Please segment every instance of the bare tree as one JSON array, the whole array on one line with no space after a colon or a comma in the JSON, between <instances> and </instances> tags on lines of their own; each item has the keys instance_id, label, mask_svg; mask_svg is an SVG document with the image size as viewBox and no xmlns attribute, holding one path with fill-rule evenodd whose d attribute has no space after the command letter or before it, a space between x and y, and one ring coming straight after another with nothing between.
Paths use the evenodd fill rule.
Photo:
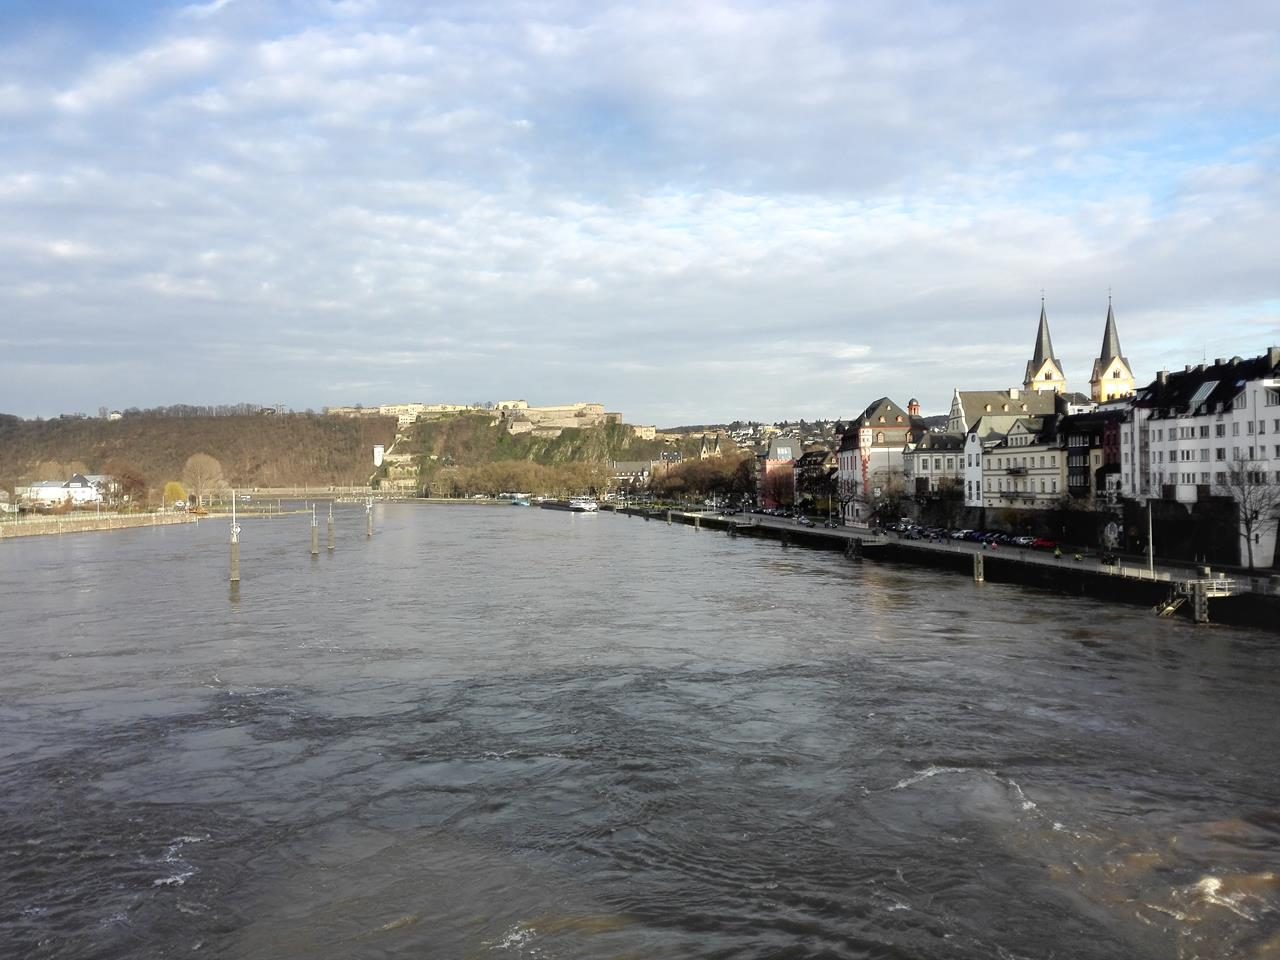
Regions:
<instances>
[{"instance_id":1,"label":"bare tree","mask_svg":"<svg viewBox=\"0 0 1280 960\"><path fill-rule=\"evenodd\" d=\"M1264 468L1255 461L1238 457L1232 463L1224 478L1225 482L1217 485L1217 492L1221 495L1231 497L1236 503L1239 528L1246 542L1249 569L1254 567L1254 546L1269 527L1275 526L1280 518L1280 474L1272 482Z\"/></svg>"},{"instance_id":2,"label":"bare tree","mask_svg":"<svg viewBox=\"0 0 1280 960\"><path fill-rule=\"evenodd\" d=\"M219 461L208 454L198 453L188 458L184 466L182 480L195 497L197 506L202 505L204 496L224 484L222 467Z\"/></svg>"}]
</instances>

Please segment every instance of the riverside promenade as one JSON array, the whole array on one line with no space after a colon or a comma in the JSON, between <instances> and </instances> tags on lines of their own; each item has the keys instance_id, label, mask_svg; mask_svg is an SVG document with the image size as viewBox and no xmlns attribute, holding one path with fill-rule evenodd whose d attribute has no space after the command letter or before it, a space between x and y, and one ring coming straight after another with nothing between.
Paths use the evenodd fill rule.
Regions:
<instances>
[{"instance_id":1,"label":"riverside promenade","mask_svg":"<svg viewBox=\"0 0 1280 960\"><path fill-rule=\"evenodd\" d=\"M198 522L199 517L181 512L140 514L90 513L49 516L28 516L0 521L0 541L27 537L172 525Z\"/></svg>"},{"instance_id":2,"label":"riverside promenade","mask_svg":"<svg viewBox=\"0 0 1280 960\"><path fill-rule=\"evenodd\" d=\"M758 515L725 517L714 512L616 509L615 514L726 532L730 535L771 539L790 545L841 551L853 558L928 566L969 574L978 582L1009 582L1120 602L1141 604L1168 615L1181 610L1201 622L1218 620L1280 628L1280 578L1269 571L1239 572L1160 562L1150 565L1125 558L1114 564L1103 563L1097 555L1055 554L1049 551L1003 546L994 548L963 540L914 540L860 526L825 527L800 525L793 520Z\"/></svg>"}]
</instances>

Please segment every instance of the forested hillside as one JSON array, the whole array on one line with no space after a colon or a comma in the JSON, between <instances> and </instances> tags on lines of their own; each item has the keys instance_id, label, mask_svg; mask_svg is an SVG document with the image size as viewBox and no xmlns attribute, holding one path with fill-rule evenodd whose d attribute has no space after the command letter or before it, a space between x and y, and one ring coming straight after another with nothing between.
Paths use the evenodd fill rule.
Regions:
<instances>
[{"instance_id":1,"label":"forested hillside","mask_svg":"<svg viewBox=\"0 0 1280 960\"><path fill-rule=\"evenodd\" d=\"M10 489L15 483L46 479L65 479L69 468L94 473L115 473L125 466L140 474L148 488L161 488L166 481L180 479L186 460L194 454L208 454L221 463L223 478L236 487L363 483L373 471L372 445L390 445L395 437L395 418L351 419L310 414L232 416L130 417L115 421L96 419L25 420L0 414L0 485Z\"/></svg>"},{"instance_id":2,"label":"forested hillside","mask_svg":"<svg viewBox=\"0 0 1280 960\"><path fill-rule=\"evenodd\" d=\"M676 447L657 440L636 440L630 427L620 424L608 424L596 427L566 429L556 438L511 434L487 414L464 414L416 424L413 451L421 456L464 466L472 466L503 461L522 460L547 465L575 462L591 462L604 463L611 460L655 460L666 450L680 450L686 457L698 455L699 440L685 440Z\"/></svg>"},{"instance_id":3,"label":"forested hillside","mask_svg":"<svg viewBox=\"0 0 1280 960\"><path fill-rule=\"evenodd\" d=\"M610 487L610 460L654 461L675 450L687 458L697 458L701 440L687 439L677 444L635 439L632 428L619 424L566 429L557 437L536 437L529 434L513 435L486 414L461 414L417 424L410 447L402 443L398 451L415 453L420 470L420 488L434 496L450 496L508 491L561 496L582 493L602 493Z\"/></svg>"}]
</instances>

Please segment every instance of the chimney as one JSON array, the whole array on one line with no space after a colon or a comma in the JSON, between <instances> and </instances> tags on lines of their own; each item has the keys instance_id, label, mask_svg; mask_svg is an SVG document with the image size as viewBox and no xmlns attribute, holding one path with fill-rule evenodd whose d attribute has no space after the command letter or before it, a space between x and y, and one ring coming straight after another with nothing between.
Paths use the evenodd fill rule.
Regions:
<instances>
[{"instance_id":1,"label":"chimney","mask_svg":"<svg viewBox=\"0 0 1280 960\"><path fill-rule=\"evenodd\" d=\"M1267 356L1268 363L1273 369L1280 366L1280 347L1276 346L1272 346L1268 348Z\"/></svg>"},{"instance_id":2,"label":"chimney","mask_svg":"<svg viewBox=\"0 0 1280 960\"><path fill-rule=\"evenodd\" d=\"M1168 370L1160 370L1157 374L1156 380L1161 384L1167 384L1168 380L1169 372Z\"/></svg>"},{"instance_id":3,"label":"chimney","mask_svg":"<svg viewBox=\"0 0 1280 960\"><path fill-rule=\"evenodd\" d=\"M1020 389L1016 387L1010 387L1009 394L1011 399L1019 399L1020 395Z\"/></svg>"},{"instance_id":4,"label":"chimney","mask_svg":"<svg viewBox=\"0 0 1280 960\"><path fill-rule=\"evenodd\" d=\"M1184 366L1184 373L1190 373L1192 370L1192 365L1188 364Z\"/></svg>"},{"instance_id":5,"label":"chimney","mask_svg":"<svg viewBox=\"0 0 1280 960\"><path fill-rule=\"evenodd\" d=\"M1225 363L1225 358L1214 358L1214 366L1221 366Z\"/></svg>"}]
</instances>

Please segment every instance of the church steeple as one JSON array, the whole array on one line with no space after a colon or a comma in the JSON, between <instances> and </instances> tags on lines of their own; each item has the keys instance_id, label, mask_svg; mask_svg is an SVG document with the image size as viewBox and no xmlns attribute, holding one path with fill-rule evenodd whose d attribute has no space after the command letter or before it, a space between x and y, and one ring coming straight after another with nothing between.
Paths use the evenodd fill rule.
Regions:
<instances>
[{"instance_id":1,"label":"church steeple","mask_svg":"<svg viewBox=\"0 0 1280 960\"><path fill-rule=\"evenodd\" d=\"M1033 358L1027 365L1024 387L1027 391L1063 393L1066 389L1066 383L1060 362L1054 354L1043 296L1042 306Z\"/></svg>"},{"instance_id":2,"label":"church steeple","mask_svg":"<svg viewBox=\"0 0 1280 960\"><path fill-rule=\"evenodd\" d=\"M1045 305L1043 299L1035 350L1032 362L1037 368L1047 359L1054 359L1054 353L1048 323Z\"/></svg>"},{"instance_id":3,"label":"church steeple","mask_svg":"<svg viewBox=\"0 0 1280 960\"><path fill-rule=\"evenodd\" d=\"M1100 356L1094 361L1090 383L1092 400L1099 403L1134 394L1136 383L1127 359L1122 354L1110 295Z\"/></svg>"},{"instance_id":4,"label":"church steeple","mask_svg":"<svg viewBox=\"0 0 1280 960\"><path fill-rule=\"evenodd\" d=\"M1107 316L1106 318L1102 348L1099 359L1105 362L1121 356L1121 350L1115 323L1114 314L1110 296L1109 295Z\"/></svg>"}]
</instances>

